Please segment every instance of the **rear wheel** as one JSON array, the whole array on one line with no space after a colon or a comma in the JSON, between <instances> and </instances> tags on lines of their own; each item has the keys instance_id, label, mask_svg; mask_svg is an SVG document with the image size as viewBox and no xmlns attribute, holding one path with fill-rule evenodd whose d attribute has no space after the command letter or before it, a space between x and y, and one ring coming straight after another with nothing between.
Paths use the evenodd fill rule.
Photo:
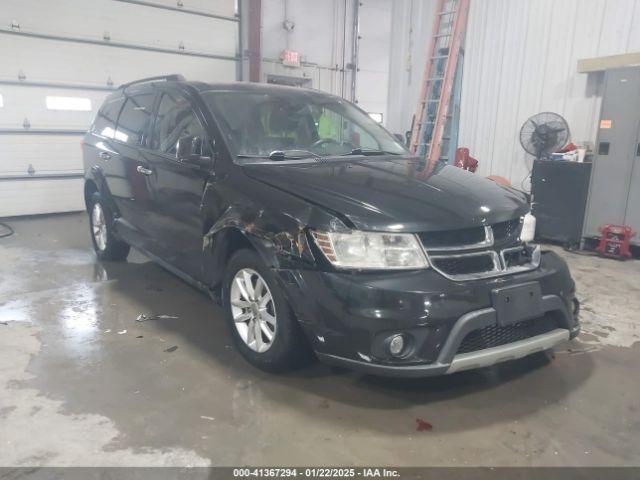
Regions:
<instances>
[{"instance_id":1,"label":"rear wheel","mask_svg":"<svg viewBox=\"0 0 640 480\"><path fill-rule=\"evenodd\" d=\"M225 313L235 344L245 359L258 368L272 372L280 372L289 371L307 365L313 356L302 331L290 307L271 270L266 267L258 255L253 250L240 250L231 257L226 270L223 287L223 302Z\"/></svg>"},{"instance_id":2,"label":"rear wheel","mask_svg":"<svg viewBox=\"0 0 640 480\"><path fill-rule=\"evenodd\" d=\"M129 245L115 237L113 233L113 217L112 213L102 200L100 194L96 192L92 196L89 211L90 230L93 246L97 256L101 260L124 261L128 255L130 249Z\"/></svg>"}]
</instances>

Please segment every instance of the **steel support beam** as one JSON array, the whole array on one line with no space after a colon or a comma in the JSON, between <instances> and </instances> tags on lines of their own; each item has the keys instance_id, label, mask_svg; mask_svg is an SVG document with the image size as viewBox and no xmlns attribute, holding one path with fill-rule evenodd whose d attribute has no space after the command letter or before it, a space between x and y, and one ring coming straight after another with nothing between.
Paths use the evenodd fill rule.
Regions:
<instances>
[{"instance_id":1,"label":"steel support beam","mask_svg":"<svg viewBox=\"0 0 640 480\"><path fill-rule=\"evenodd\" d=\"M351 64L351 96L350 100L355 103L357 103L356 93L357 87L358 58L359 50L359 42L360 38L359 33L359 12L360 0L353 0L353 11L352 34L352 49L350 66Z\"/></svg>"},{"instance_id":2,"label":"steel support beam","mask_svg":"<svg viewBox=\"0 0 640 480\"><path fill-rule=\"evenodd\" d=\"M243 25L247 22L244 22L243 11L243 0L237 0L236 4L237 6L237 14L239 19L243 19L238 23L238 47L237 54L238 60L236 66L236 81L242 81L244 74L244 38Z\"/></svg>"},{"instance_id":3,"label":"steel support beam","mask_svg":"<svg viewBox=\"0 0 640 480\"><path fill-rule=\"evenodd\" d=\"M261 4L261 0L250 0L248 3L247 21L248 35L248 43L249 77L249 82L261 82L261 13L262 9Z\"/></svg>"}]
</instances>

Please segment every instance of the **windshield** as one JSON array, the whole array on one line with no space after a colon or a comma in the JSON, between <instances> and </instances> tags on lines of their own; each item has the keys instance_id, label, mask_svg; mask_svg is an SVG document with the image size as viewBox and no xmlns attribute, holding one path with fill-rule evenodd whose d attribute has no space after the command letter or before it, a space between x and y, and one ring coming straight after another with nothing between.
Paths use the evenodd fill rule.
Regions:
<instances>
[{"instance_id":1,"label":"windshield","mask_svg":"<svg viewBox=\"0 0 640 480\"><path fill-rule=\"evenodd\" d=\"M258 93L243 91L209 91L202 94L205 101L219 121L224 134L234 146L238 155L244 157L299 158L342 155L362 155L386 153L399 155L408 153L388 132L366 114L345 100L313 94L292 94L288 92Z\"/></svg>"}]
</instances>

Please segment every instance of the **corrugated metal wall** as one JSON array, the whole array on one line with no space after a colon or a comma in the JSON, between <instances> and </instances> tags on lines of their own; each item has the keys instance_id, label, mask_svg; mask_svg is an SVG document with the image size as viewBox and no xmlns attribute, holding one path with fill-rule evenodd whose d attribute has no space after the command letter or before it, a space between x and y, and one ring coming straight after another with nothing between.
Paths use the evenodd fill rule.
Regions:
<instances>
[{"instance_id":1,"label":"corrugated metal wall","mask_svg":"<svg viewBox=\"0 0 640 480\"><path fill-rule=\"evenodd\" d=\"M518 137L519 128L529 116L542 111L554 111L564 116L570 125L573 142L595 141L601 98L602 74L577 74L576 67L578 59L640 50L640 0L472 0L467 35L461 110L460 145L467 146L480 161L479 173L503 175L517 185L529 186L526 179L532 160L521 148Z\"/></svg>"},{"instance_id":2,"label":"corrugated metal wall","mask_svg":"<svg viewBox=\"0 0 640 480\"><path fill-rule=\"evenodd\" d=\"M640 0L472 0L466 42L459 145L469 147L473 155L480 160L479 173L501 175L511 179L514 184L528 186L526 179L532 160L521 148L518 137L520 127L529 116L542 111L554 111L566 117L571 129L573 142L595 141L601 98L602 74L577 74L577 59L640 51ZM394 6L392 29L396 50L392 57L389 106L390 129L408 128L417 98L417 85L426 54L425 42L432 26L435 0L399 0Z\"/></svg>"}]
</instances>

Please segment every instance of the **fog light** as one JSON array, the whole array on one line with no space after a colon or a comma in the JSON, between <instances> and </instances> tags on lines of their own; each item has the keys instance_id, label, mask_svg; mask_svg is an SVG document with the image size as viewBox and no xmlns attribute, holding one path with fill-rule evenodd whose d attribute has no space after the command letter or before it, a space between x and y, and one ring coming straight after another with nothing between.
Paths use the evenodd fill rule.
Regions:
<instances>
[{"instance_id":1,"label":"fog light","mask_svg":"<svg viewBox=\"0 0 640 480\"><path fill-rule=\"evenodd\" d=\"M404 339L402 335L395 335L389 343L389 352L394 356L400 356L404 349Z\"/></svg>"}]
</instances>

